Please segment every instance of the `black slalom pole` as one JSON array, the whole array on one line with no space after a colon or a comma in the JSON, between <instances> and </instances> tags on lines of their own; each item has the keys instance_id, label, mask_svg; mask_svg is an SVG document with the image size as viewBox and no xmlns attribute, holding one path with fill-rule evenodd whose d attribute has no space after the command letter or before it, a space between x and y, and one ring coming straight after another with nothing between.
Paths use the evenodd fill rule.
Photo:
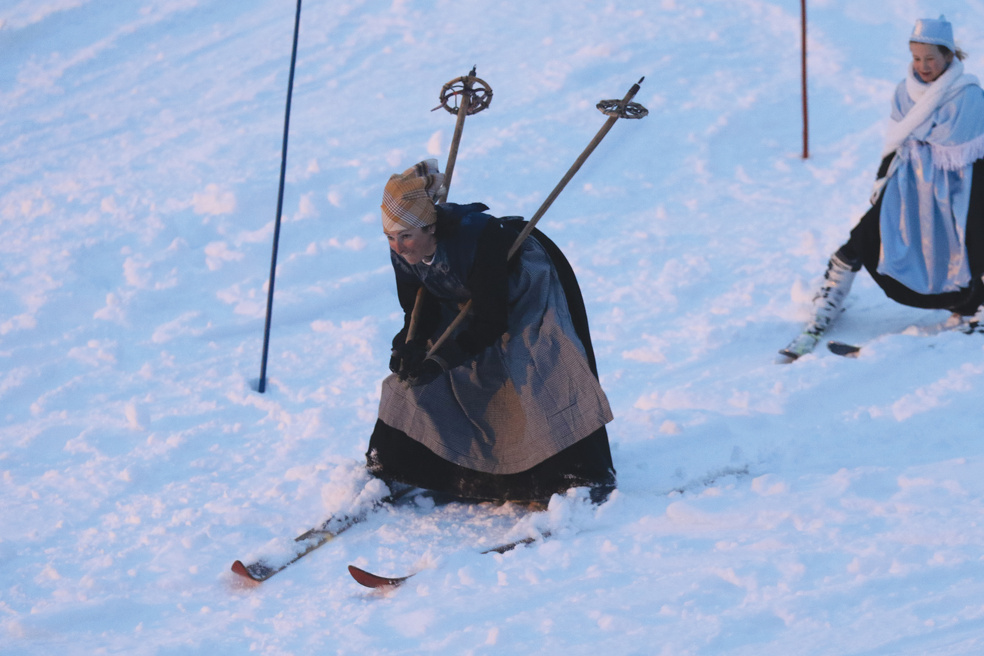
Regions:
<instances>
[{"instance_id":1,"label":"black slalom pole","mask_svg":"<svg viewBox=\"0 0 984 656\"><path fill-rule=\"evenodd\" d=\"M261 369L257 390L261 394L265 392L266 382L266 374L270 337L275 278L285 183L285 177L292 92L297 51L300 17L302 0L298 0L297 3L292 51L289 76L285 114L280 177L278 198L273 241L264 334Z\"/></svg>"},{"instance_id":2,"label":"black slalom pole","mask_svg":"<svg viewBox=\"0 0 984 656\"><path fill-rule=\"evenodd\" d=\"M807 11L806 0L801 0L801 88L802 104L803 126L803 149L802 158L805 159L809 158L809 137L808 114L807 79Z\"/></svg>"}]
</instances>

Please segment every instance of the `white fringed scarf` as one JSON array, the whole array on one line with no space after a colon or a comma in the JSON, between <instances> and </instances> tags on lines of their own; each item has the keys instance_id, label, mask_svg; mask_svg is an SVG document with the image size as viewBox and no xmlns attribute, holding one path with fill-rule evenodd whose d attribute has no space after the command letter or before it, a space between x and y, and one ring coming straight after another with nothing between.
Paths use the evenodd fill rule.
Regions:
<instances>
[{"instance_id":1,"label":"white fringed scarf","mask_svg":"<svg viewBox=\"0 0 984 656\"><path fill-rule=\"evenodd\" d=\"M928 85L920 80L910 61L906 81L906 90L915 104L900 121L892 120L889 125L882 154L883 158L898 149L909 135L936 111L950 91L971 84L978 84L975 76L963 74L964 68L962 62L955 58L941 76Z\"/></svg>"},{"instance_id":2,"label":"white fringed scarf","mask_svg":"<svg viewBox=\"0 0 984 656\"><path fill-rule=\"evenodd\" d=\"M909 96L915 103L900 120L891 119L887 131L881 159L893 153L897 154L885 176L876 180L871 199L872 205L876 201L886 181L895 171L899 163L899 151L912 133L932 117L938 108L964 86L980 84L975 76L964 73L963 63L956 56L941 76L928 85L920 79L910 61L905 82L906 90ZM928 143L932 149L934 164L940 168L952 171L958 170L984 156L984 134L971 136L968 140L961 142L937 143L930 139Z\"/></svg>"}]
</instances>

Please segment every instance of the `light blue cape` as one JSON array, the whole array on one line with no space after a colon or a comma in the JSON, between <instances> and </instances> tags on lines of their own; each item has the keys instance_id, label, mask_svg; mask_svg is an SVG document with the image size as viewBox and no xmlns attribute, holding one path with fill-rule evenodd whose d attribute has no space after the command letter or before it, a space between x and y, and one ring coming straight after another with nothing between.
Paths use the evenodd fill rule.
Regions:
<instances>
[{"instance_id":1,"label":"light blue cape","mask_svg":"<svg viewBox=\"0 0 984 656\"><path fill-rule=\"evenodd\" d=\"M917 293L928 295L956 291L967 286L971 276L966 248L966 228L974 161L984 156L984 92L973 76L962 76L961 84L955 84L940 98L937 106L927 119L914 128L897 149L890 174L885 182L880 217L881 249L878 272L891 277ZM898 85L893 101L892 120L900 123L916 105L920 92L931 87L917 79L910 66L909 77ZM951 67L961 65L955 60Z\"/></svg>"}]
</instances>

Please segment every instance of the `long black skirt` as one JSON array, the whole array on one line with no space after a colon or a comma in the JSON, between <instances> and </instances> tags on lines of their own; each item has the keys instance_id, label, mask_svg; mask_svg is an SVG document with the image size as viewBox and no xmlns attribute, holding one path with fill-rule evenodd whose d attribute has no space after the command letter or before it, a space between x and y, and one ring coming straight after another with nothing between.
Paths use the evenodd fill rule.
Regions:
<instances>
[{"instance_id":1,"label":"long black skirt","mask_svg":"<svg viewBox=\"0 0 984 656\"><path fill-rule=\"evenodd\" d=\"M443 459L404 433L377 419L367 454L367 465L370 472L388 482L398 482L443 493L463 499L509 501L544 501L555 493L562 493L571 487L590 487L605 494L615 486L615 476L606 429L602 427L586 437L528 470L514 474L502 475L490 474L465 468Z\"/></svg>"}]
</instances>

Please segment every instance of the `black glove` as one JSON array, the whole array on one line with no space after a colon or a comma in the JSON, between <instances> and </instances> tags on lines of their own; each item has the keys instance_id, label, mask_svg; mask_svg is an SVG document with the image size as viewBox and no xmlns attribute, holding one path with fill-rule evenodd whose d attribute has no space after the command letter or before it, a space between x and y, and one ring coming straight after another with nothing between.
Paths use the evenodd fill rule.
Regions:
<instances>
[{"instance_id":1,"label":"black glove","mask_svg":"<svg viewBox=\"0 0 984 656\"><path fill-rule=\"evenodd\" d=\"M401 379L406 381L410 386L417 386L429 384L439 377L444 372L444 368L435 360L431 358L426 358L413 370L408 372L407 377Z\"/></svg>"},{"instance_id":2,"label":"black glove","mask_svg":"<svg viewBox=\"0 0 984 656\"><path fill-rule=\"evenodd\" d=\"M398 375L401 380L406 380L410 372L419 368L426 357L427 349L425 340L415 339L408 342L394 345L390 361L390 370Z\"/></svg>"}]
</instances>

